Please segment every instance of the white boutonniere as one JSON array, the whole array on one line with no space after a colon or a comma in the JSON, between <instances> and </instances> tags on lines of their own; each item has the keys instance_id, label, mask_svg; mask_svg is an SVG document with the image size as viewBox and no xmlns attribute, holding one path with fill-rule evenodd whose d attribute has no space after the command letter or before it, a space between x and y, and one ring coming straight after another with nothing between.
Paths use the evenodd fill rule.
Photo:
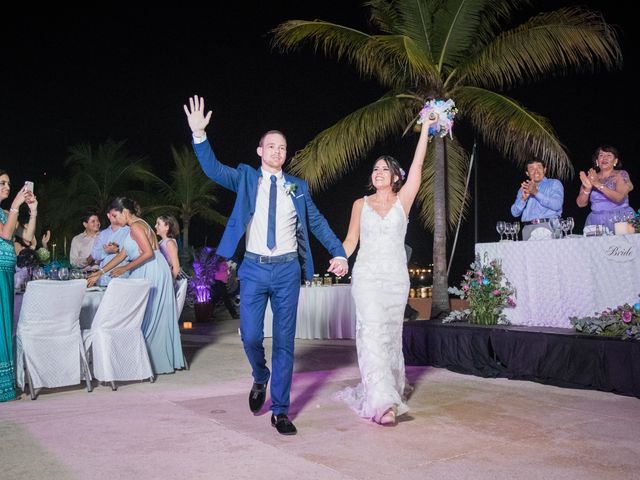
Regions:
<instances>
[{"instance_id":1,"label":"white boutonniere","mask_svg":"<svg viewBox=\"0 0 640 480\"><path fill-rule=\"evenodd\" d=\"M294 182L285 181L284 185L284 189L287 194L292 196L296 193L297 186Z\"/></svg>"}]
</instances>

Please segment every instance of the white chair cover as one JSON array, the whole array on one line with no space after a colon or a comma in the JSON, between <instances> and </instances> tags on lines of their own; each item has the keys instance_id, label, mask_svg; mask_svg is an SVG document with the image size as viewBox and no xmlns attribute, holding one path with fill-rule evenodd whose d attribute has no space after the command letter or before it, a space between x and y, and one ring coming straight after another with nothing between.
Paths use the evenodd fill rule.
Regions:
<instances>
[{"instance_id":1,"label":"white chair cover","mask_svg":"<svg viewBox=\"0 0 640 480\"><path fill-rule=\"evenodd\" d=\"M96 313L90 330L83 331L86 349L92 348L93 368L94 377L103 382L137 380L154 377L141 327L143 321L152 282L146 279L130 279L116 278L111 280Z\"/></svg>"},{"instance_id":2,"label":"white chair cover","mask_svg":"<svg viewBox=\"0 0 640 480\"><path fill-rule=\"evenodd\" d=\"M177 285L176 292L177 319L179 320L185 303L187 291L188 279L184 278L179 278L176 282Z\"/></svg>"},{"instance_id":3,"label":"white chair cover","mask_svg":"<svg viewBox=\"0 0 640 480\"><path fill-rule=\"evenodd\" d=\"M28 283L24 296L16 333L17 383L24 391L26 366L30 375L32 383L30 387L32 391L43 387L50 388L78 384L82 379L82 372L86 375L86 379L91 381L79 324L79 315L86 287L86 280L81 279L68 281L36 280Z\"/></svg>"}]
</instances>

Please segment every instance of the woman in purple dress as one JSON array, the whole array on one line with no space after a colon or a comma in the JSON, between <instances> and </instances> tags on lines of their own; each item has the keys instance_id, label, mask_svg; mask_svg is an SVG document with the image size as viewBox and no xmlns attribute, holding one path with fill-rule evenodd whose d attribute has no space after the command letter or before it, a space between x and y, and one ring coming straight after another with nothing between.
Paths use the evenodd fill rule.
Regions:
<instances>
[{"instance_id":1,"label":"woman in purple dress","mask_svg":"<svg viewBox=\"0 0 640 480\"><path fill-rule=\"evenodd\" d=\"M587 173L581 171L579 175L582 184L576 202L579 207L584 207L591 202L591 212L588 216L585 225L605 225L613 234L615 221L624 221L635 213L629 205L628 194L634 188L627 172L620 169L622 164L616 147L606 146L598 147L593 156L594 168L589 169Z\"/></svg>"}]
</instances>

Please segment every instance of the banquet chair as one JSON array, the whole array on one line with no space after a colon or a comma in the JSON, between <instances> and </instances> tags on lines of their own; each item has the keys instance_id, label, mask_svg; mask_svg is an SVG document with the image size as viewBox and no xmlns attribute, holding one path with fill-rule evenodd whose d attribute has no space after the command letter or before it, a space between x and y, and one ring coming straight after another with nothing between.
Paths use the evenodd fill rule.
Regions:
<instances>
[{"instance_id":1,"label":"banquet chair","mask_svg":"<svg viewBox=\"0 0 640 480\"><path fill-rule=\"evenodd\" d=\"M77 384L84 378L87 390L92 391L91 378L79 324L79 316L86 288L86 279L64 281L36 280L28 282L24 295L16 333L16 363L17 371L16 378L18 386L24 391L25 383L29 384L31 399L35 400L41 388L52 388Z\"/></svg>"},{"instance_id":2,"label":"banquet chair","mask_svg":"<svg viewBox=\"0 0 640 480\"><path fill-rule=\"evenodd\" d=\"M177 318L179 319L183 310L186 298L187 293L188 279L184 278L179 278L176 282L177 285L176 292Z\"/></svg>"},{"instance_id":3,"label":"banquet chair","mask_svg":"<svg viewBox=\"0 0 640 480\"><path fill-rule=\"evenodd\" d=\"M129 279L115 278L110 281L94 317L91 328L82 332L86 350L90 353L92 360L93 376L101 382L109 382L113 391L117 390L116 381L142 380L148 378L153 382L154 376L148 354L146 343L141 329L152 283L146 279Z\"/></svg>"},{"instance_id":4,"label":"banquet chair","mask_svg":"<svg viewBox=\"0 0 640 480\"><path fill-rule=\"evenodd\" d=\"M177 321L180 322L180 317L182 313L186 299L188 283L188 278L178 278L176 281L177 286L176 291L176 295ZM190 367L185 354L183 352L183 358L185 369L189 371Z\"/></svg>"}]
</instances>

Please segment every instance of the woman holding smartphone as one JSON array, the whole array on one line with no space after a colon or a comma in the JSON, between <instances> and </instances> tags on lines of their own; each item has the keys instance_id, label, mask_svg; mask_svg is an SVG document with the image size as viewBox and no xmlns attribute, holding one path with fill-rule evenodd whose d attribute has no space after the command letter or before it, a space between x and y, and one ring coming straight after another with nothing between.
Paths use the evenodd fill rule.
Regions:
<instances>
[{"instance_id":1,"label":"woman holding smartphone","mask_svg":"<svg viewBox=\"0 0 640 480\"><path fill-rule=\"evenodd\" d=\"M17 194L13 201L9 210L0 209L0 402L16 399L12 341L14 286L14 276L16 261L16 256L13 241L13 237L18 221L19 208L24 203L28 203L30 214L30 219L24 236L26 240L31 241L34 235L37 211L37 201L31 189L25 185ZM0 203L7 199L10 193L10 179L6 171L0 169Z\"/></svg>"}]
</instances>

